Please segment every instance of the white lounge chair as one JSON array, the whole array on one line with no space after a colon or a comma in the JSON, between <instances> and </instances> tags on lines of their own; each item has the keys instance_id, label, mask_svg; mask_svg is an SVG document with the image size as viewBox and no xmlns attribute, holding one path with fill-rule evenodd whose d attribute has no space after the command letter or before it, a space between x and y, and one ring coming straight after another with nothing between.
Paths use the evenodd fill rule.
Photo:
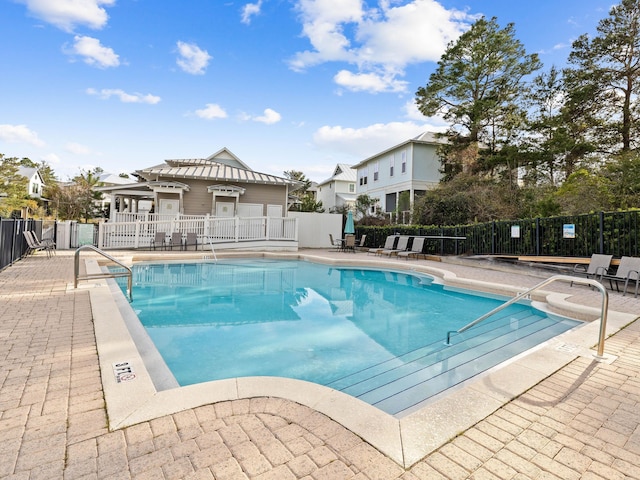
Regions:
<instances>
[{"instance_id":1,"label":"white lounge chair","mask_svg":"<svg viewBox=\"0 0 640 480\"><path fill-rule=\"evenodd\" d=\"M399 258L403 258L407 259L410 257L417 257L423 253L424 244L425 238L423 237L414 237L412 245L410 249L402 252L398 252L397 255Z\"/></svg>"},{"instance_id":2,"label":"white lounge chair","mask_svg":"<svg viewBox=\"0 0 640 480\"><path fill-rule=\"evenodd\" d=\"M626 293L630 281L633 285L635 281L635 294L634 298L638 297L640 282L640 257L634 257L625 256L621 257L619 266L615 274L611 275L604 275L603 279L609 280L610 287L613 289L613 282L616 282L616 289L619 293L619 282L624 282L623 297Z\"/></svg>"}]
</instances>

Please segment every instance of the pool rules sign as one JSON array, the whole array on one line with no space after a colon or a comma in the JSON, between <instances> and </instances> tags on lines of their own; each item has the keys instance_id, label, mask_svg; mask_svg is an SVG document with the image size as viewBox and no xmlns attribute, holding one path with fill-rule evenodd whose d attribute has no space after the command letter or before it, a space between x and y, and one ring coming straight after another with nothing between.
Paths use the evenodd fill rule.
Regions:
<instances>
[{"instance_id":1,"label":"pool rules sign","mask_svg":"<svg viewBox=\"0 0 640 480\"><path fill-rule=\"evenodd\" d=\"M135 379L136 375L130 362L127 361L123 362L113 363L113 369L116 380L117 383L121 383L131 381Z\"/></svg>"}]
</instances>

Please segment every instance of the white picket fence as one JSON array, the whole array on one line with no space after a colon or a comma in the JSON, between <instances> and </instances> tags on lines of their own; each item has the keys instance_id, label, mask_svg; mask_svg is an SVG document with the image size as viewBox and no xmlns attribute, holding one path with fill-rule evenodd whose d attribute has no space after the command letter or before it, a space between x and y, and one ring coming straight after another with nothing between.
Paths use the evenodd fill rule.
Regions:
<instances>
[{"instance_id":1,"label":"white picket fence","mask_svg":"<svg viewBox=\"0 0 640 480\"><path fill-rule=\"evenodd\" d=\"M249 217L243 218L237 217L225 218L206 215L202 216L163 216L152 214L119 214L115 221L111 221L99 224L98 241L98 248L109 249L150 248L157 232L164 232L168 240L174 232L180 232L185 238L187 233L195 233L197 237L199 246L205 245L251 242L293 242L297 249L298 235L298 219L290 217ZM144 217L140 215L149 215Z\"/></svg>"}]
</instances>

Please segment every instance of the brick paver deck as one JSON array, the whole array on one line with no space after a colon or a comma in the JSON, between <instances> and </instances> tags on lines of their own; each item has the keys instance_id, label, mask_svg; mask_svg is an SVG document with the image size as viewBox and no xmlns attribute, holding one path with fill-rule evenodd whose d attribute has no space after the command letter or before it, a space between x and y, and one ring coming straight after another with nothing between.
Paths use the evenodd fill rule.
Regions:
<instances>
[{"instance_id":1,"label":"brick paver deck","mask_svg":"<svg viewBox=\"0 0 640 480\"><path fill-rule=\"evenodd\" d=\"M290 401L274 398L258 398L207 405L112 432L108 431L88 290L72 290L73 258L68 251L49 259L42 253L16 263L0 273L0 477L14 479L211 479L307 480L466 479L640 479L640 322L636 321L606 341L606 352L619 357L611 364L598 363L587 358L579 358L405 471L351 432L320 413ZM519 274L454 265L438 265L464 276L510 282L527 287L540 280ZM640 314L640 299L611 293L611 309ZM573 290L578 303L597 303L586 287Z\"/></svg>"}]
</instances>

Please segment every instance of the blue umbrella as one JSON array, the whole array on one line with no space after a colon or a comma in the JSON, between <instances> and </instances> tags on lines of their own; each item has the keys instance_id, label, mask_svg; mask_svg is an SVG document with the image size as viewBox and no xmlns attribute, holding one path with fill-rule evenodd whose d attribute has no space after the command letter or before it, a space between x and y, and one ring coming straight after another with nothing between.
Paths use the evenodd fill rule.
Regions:
<instances>
[{"instance_id":1,"label":"blue umbrella","mask_svg":"<svg viewBox=\"0 0 640 480\"><path fill-rule=\"evenodd\" d=\"M354 234L355 232L353 217L352 212L348 211L346 223L344 229L344 233L347 234Z\"/></svg>"}]
</instances>

